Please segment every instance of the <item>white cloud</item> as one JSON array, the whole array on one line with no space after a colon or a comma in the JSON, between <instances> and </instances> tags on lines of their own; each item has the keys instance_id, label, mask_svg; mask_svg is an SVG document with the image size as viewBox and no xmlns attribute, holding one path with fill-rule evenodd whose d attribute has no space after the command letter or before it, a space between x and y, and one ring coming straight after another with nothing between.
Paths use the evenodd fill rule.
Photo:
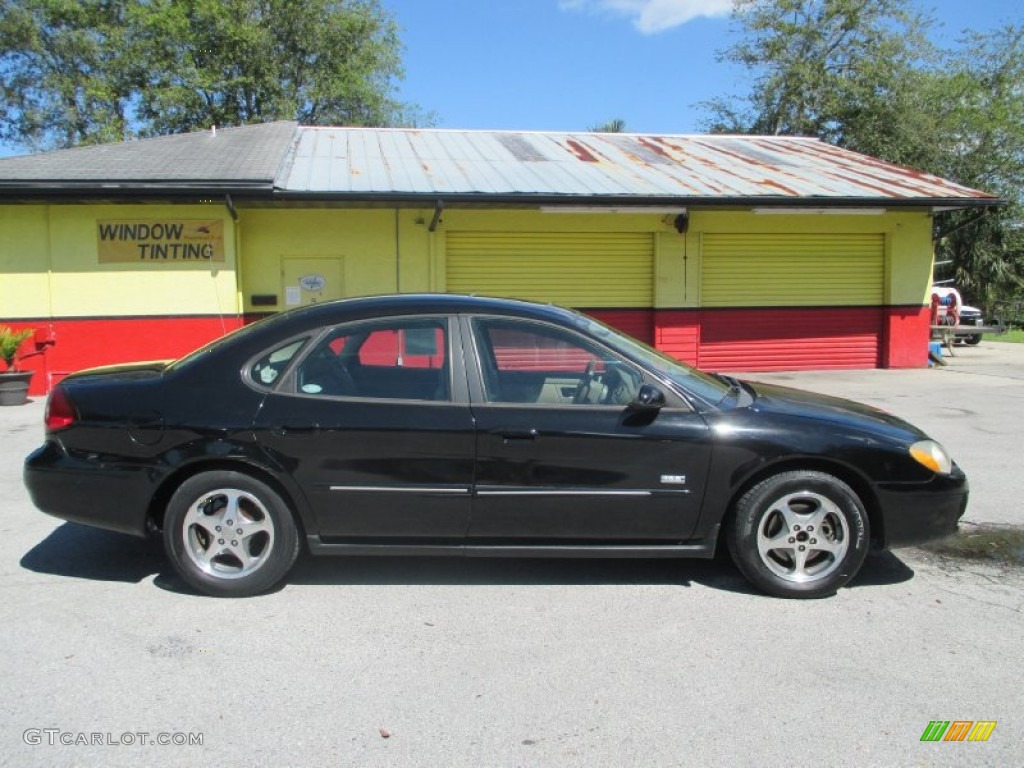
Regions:
<instances>
[{"instance_id":1,"label":"white cloud","mask_svg":"<svg viewBox=\"0 0 1024 768\"><path fill-rule=\"evenodd\" d=\"M564 10L607 12L628 17L639 31L645 34L654 34L683 24L695 18L725 16L731 12L734 0L560 0L559 6Z\"/></svg>"}]
</instances>

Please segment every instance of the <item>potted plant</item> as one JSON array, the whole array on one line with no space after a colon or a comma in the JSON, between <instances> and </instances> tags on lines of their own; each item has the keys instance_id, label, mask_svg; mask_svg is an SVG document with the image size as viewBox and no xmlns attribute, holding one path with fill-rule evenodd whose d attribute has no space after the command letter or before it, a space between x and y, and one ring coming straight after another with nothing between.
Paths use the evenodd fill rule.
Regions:
<instances>
[{"instance_id":1,"label":"potted plant","mask_svg":"<svg viewBox=\"0 0 1024 768\"><path fill-rule=\"evenodd\" d=\"M13 331L9 326L0 326L0 356L5 364L5 371L0 373L0 405L18 405L27 402L27 392L33 371L19 371L17 363L17 355L22 343L34 334L34 329L24 329L20 331Z\"/></svg>"}]
</instances>

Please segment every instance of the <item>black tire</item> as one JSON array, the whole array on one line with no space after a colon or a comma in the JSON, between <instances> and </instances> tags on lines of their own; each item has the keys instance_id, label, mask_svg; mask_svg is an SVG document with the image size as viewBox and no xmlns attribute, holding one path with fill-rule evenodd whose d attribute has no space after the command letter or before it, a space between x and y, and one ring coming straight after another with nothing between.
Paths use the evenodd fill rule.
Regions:
<instances>
[{"instance_id":1,"label":"black tire","mask_svg":"<svg viewBox=\"0 0 1024 768\"><path fill-rule=\"evenodd\" d=\"M165 514L163 532L165 550L175 570L190 586L209 595L228 597L250 596L267 591L282 581L293 566L299 551L299 537L292 513L279 494L266 484L246 474L232 471L214 471L196 475L185 481L172 496Z\"/></svg>"},{"instance_id":2,"label":"black tire","mask_svg":"<svg viewBox=\"0 0 1024 768\"><path fill-rule=\"evenodd\" d=\"M738 500L727 533L729 550L737 567L752 584L770 595L787 598L816 598L832 595L855 576L864 561L869 545L868 518L861 500L849 486L834 476L818 471L789 471L767 478L750 489Z\"/></svg>"},{"instance_id":3,"label":"black tire","mask_svg":"<svg viewBox=\"0 0 1024 768\"><path fill-rule=\"evenodd\" d=\"M982 338L982 334L976 334L968 336L964 339L964 343L971 346L977 345L981 342Z\"/></svg>"}]
</instances>

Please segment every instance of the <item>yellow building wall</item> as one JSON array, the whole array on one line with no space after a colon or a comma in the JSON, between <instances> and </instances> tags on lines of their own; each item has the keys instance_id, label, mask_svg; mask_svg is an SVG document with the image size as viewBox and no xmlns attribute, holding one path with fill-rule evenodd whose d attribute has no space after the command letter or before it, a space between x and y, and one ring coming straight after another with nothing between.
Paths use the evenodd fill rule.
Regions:
<instances>
[{"instance_id":1,"label":"yellow building wall","mask_svg":"<svg viewBox=\"0 0 1024 768\"><path fill-rule=\"evenodd\" d=\"M40 205L19 205L15 206L0 206L0 319L9 320L47 316L49 312L49 252L48 207Z\"/></svg>"},{"instance_id":2,"label":"yellow building wall","mask_svg":"<svg viewBox=\"0 0 1024 768\"><path fill-rule=\"evenodd\" d=\"M8 319L54 317L115 317L177 315L229 315L238 313L234 225L224 206L142 205L0 206L0 271L4 276L0 297L0 316ZM119 263L100 263L98 251L97 221L112 220L183 220L221 220L224 226L224 262L174 261L154 261Z\"/></svg>"},{"instance_id":3,"label":"yellow building wall","mask_svg":"<svg viewBox=\"0 0 1024 768\"><path fill-rule=\"evenodd\" d=\"M386 293L401 290L426 290L427 239L413 227L413 212L382 209L253 209L239 209L239 223L241 231L241 281L244 312L280 311L288 308L283 277L286 259L302 258L341 261L343 283L339 292L341 297ZM253 296L275 296L275 305L255 305Z\"/></svg>"},{"instance_id":4,"label":"yellow building wall","mask_svg":"<svg viewBox=\"0 0 1024 768\"><path fill-rule=\"evenodd\" d=\"M532 232L555 233L651 233L654 243L654 281L653 290L655 307L671 306L683 292L685 239L675 230L673 223L676 214L644 213L640 214L618 213L551 213L534 210L490 211L454 210L445 213L439 226L435 260L435 285L437 290L444 290L445 261L443 233L445 229L463 232Z\"/></svg>"},{"instance_id":5,"label":"yellow building wall","mask_svg":"<svg viewBox=\"0 0 1024 768\"><path fill-rule=\"evenodd\" d=\"M237 225L221 205L14 205L0 208L0 315L5 318L176 315L277 311L287 308L283 279L286 258L316 258L340 261L344 297L390 292L446 291L445 235L447 231L594 232L646 232L654 235L654 308L662 309L699 307L701 233L882 233L885 238L885 303L893 305L926 305L932 269L931 215L923 212L889 213L881 215L760 215L750 212L691 211L688 233L676 233L672 214L548 213L535 210L444 210L435 232L428 231L434 209L240 209ZM97 254L97 220L156 219L220 219L224 221L225 262L100 263ZM275 305L254 306L253 295L275 296Z\"/></svg>"},{"instance_id":6,"label":"yellow building wall","mask_svg":"<svg viewBox=\"0 0 1024 768\"><path fill-rule=\"evenodd\" d=\"M429 231L434 209L253 209L240 211L242 284L245 312L285 309L282 280L283 260L291 256L340 259L343 263L345 297L389 292L446 291L445 232L648 232L654 236L654 309L697 308L700 302L701 238L702 233L748 233L771 234L814 233L837 234L882 234L885 241L885 303L893 305L926 305L932 270L931 215L925 212L887 213L876 215L850 215L836 214L764 215L746 211L691 211L688 232L682 235L674 229L672 214L550 213L533 210L444 210L434 233ZM273 307L252 306L251 296L274 294L279 302Z\"/></svg>"},{"instance_id":7,"label":"yellow building wall","mask_svg":"<svg viewBox=\"0 0 1024 768\"><path fill-rule=\"evenodd\" d=\"M239 249L245 312L276 311L287 308L282 280L285 260L298 256L342 260L344 276L343 296L353 296L395 292L446 291L446 232L644 232L655 234L655 295L669 297L679 293L683 276L683 239L671 226L671 217L657 214L549 214L534 210L500 210L496 211L445 209L434 232L429 232L434 209L263 209L240 209L241 244ZM252 297L274 295L278 300L276 306L255 306Z\"/></svg>"},{"instance_id":8,"label":"yellow building wall","mask_svg":"<svg viewBox=\"0 0 1024 768\"><path fill-rule=\"evenodd\" d=\"M933 259L932 234L932 216L926 212L903 212L872 215L842 214L762 214L738 211L734 212L696 211L691 214L690 226L686 239L685 297L680 307L695 307L699 306L701 235L707 233L764 234L882 234L885 239L885 281L883 302L888 305L923 305L929 302Z\"/></svg>"}]
</instances>

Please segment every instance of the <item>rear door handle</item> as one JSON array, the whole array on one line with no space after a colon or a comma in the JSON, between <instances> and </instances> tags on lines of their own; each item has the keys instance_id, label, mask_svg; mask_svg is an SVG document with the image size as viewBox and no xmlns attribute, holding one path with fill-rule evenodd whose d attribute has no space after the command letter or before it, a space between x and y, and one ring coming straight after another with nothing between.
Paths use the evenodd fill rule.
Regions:
<instances>
[{"instance_id":1,"label":"rear door handle","mask_svg":"<svg viewBox=\"0 0 1024 768\"><path fill-rule=\"evenodd\" d=\"M536 439L540 433L535 429L530 429L526 430L503 430L501 433L503 441L507 443L514 441L531 441Z\"/></svg>"}]
</instances>

